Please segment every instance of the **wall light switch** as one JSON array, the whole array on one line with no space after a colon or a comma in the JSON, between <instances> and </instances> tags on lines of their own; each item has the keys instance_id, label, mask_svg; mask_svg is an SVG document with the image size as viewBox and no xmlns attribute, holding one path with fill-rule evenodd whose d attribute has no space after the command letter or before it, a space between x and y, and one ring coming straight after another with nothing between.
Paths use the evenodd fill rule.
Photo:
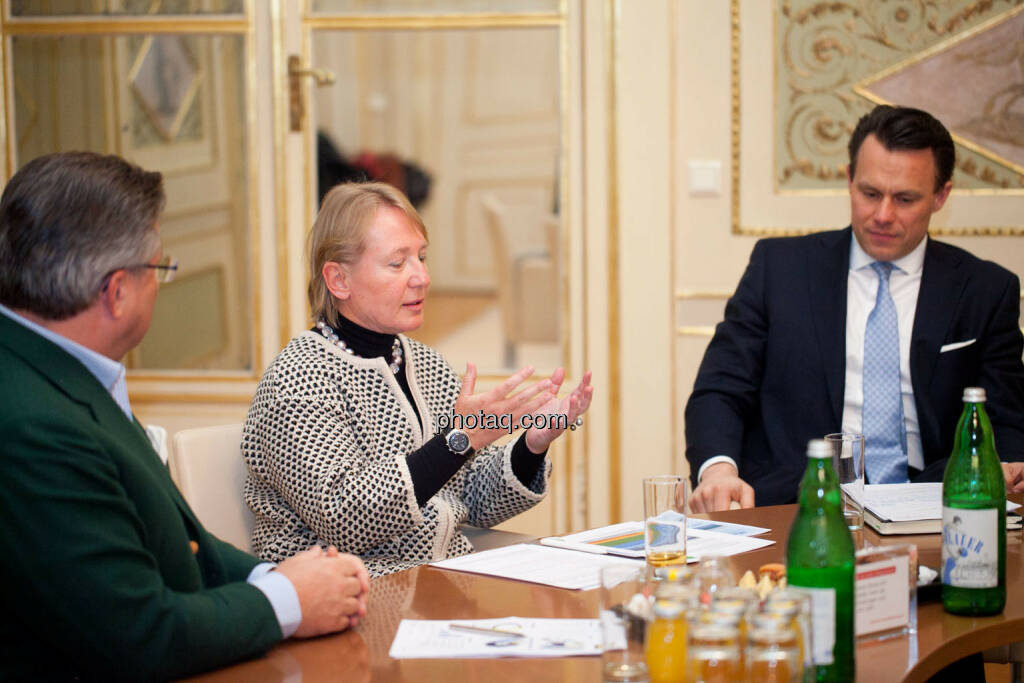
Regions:
<instances>
[{"instance_id":1,"label":"wall light switch","mask_svg":"<svg viewBox=\"0 0 1024 683\"><path fill-rule=\"evenodd\" d=\"M717 160L692 160L688 162L689 176L689 192L691 196L719 196L721 192L721 162Z\"/></svg>"}]
</instances>

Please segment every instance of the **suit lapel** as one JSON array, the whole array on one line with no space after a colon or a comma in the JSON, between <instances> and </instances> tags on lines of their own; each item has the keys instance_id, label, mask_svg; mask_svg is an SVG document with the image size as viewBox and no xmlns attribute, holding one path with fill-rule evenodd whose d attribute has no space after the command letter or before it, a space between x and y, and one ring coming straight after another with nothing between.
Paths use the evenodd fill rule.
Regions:
<instances>
[{"instance_id":1,"label":"suit lapel","mask_svg":"<svg viewBox=\"0 0 1024 683\"><path fill-rule=\"evenodd\" d=\"M927 245L911 340L910 365L912 383L920 414L922 404L921 397L927 396L942 342L945 338L966 282L966 273L960 267L960 258L929 238Z\"/></svg>"},{"instance_id":2,"label":"suit lapel","mask_svg":"<svg viewBox=\"0 0 1024 683\"><path fill-rule=\"evenodd\" d=\"M168 473L141 426L135 418L128 418L106 390L81 362L50 341L5 316L0 314L0 343L22 359L69 399L88 408L94 420L106 430L116 435L119 441L129 444L133 454L155 472L160 480L165 480L172 497L184 516L193 523L197 523L190 509L169 477Z\"/></svg>"},{"instance_id":3,"label":"suit lapel","mask_svg":"<svg viewBox=\"0 0 1024 683\"><path fill-rule=\"evenodd\" d=\"M846 329L846 310L851 229L820 234L808 253L809 295L811 304L812 318L821 355L828 393L836 424L841 424L845 381Z\"/></svg>"}]
</instances>

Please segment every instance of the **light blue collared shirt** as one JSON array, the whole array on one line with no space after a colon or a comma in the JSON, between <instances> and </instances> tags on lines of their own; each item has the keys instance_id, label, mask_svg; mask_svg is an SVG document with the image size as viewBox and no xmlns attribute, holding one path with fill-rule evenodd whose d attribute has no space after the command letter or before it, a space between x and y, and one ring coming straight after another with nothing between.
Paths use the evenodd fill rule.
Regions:
<instances>
[{"instance_id":1,"label":"light blue collared shirt","mask_svg":"<svg viewBox=\"0 0 1024 683\"><path fill-rule=\"evenodd\" d=\"M0 304L0 313L50 341L81 362L108 392L130 421L134 420L130 406L126 382L126 371L122 364L46 328L13 312L8 308Z\"/></svg>"},{"instance_id":2,"label":"light blue collared shirt","mask_svg":"<svg viewBox=\"0 0 1024 683\"><path fill-rule=\"evenodd\" d=\"M76 342L41 326L17 314L0 303L0 313L53 343L81 362L109 393L129 421L134 421L127 390L125 368L122 364ZM251 570L246 582L264 592L278 620L284 639L294 634L301 622L301 608L297 594L291 582L282 574L270 571L276 566L272 563L260 563Z\"/></svg>"}]
</instances>

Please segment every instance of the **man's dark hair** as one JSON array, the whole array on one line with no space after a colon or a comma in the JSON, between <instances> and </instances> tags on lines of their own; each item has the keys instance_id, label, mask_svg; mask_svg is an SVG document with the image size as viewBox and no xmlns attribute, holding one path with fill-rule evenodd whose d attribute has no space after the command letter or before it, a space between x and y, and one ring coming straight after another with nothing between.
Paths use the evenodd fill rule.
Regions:
<instances>
[{"instance_id":1,"label":"man's dark hair","mask_svg":"<svg viewBox=\"0 0 1024 683\"><path fill-rule=\"evenodd\" d=\"M96 299L105 277L113 271L148 262L160 248L154 226L165 201L161 173L143 170L119 157L88 152L65 152L43 156L29 162L10 179L0 198L0 303L54 320L68 319L89 307Z\"/></svg>"},{"instance_id":2,"label":"man's dark hair","mask_svg":"<svg viewBox=\"0 0 1024 683\"><path fill-rule=\"evenodd\" d=\"M888 151L932 149L936 172L935 192L939 190L952 178L955 162L955 147L948 130L935 118L927 112L915 108L880 105L859 120L848 144L850 178L854 178L858 152L865 138L871 133Z\"/></svg>"}]
</instances>

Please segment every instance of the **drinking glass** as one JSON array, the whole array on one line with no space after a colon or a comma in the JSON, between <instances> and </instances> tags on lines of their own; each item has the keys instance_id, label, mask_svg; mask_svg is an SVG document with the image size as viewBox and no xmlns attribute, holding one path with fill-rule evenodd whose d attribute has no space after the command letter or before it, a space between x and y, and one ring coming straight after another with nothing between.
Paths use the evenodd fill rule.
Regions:
<instances>
[{"instance_id":1,"label":"drinking glass","mask_svg":"<svg viewBox=\"0 0 1024 683\"><path fill-rule=\"evenodd\" d=\"M660 566L686 563L686 492L683 477L678 475L658 475L643 479L644 495L644 529L645 553L648 564L656 567Z\"/></svg>"},{"instance_id":2,"label":"drinking glass","mask_svg":"<svg viewBox=\"0 0 1024 683\"><path fill-rule=\"evenodd\" d=\"M635 681L646 680L648 675L644 644L648 614L651 609L650 602L645 593L645 571L643 567L617 565L600 568L600 619L602 635L602 668L605 681Z\"/></svg>"},{"instance_id":3,"label":"drinking glass","mask_svg":"<svg viewBox=\"0 0 1024 683\"><path fill-rule=\"evenodd\" d=\"M832 462L842 493L844 518L850 531L860 531L863 527L863 511L861 503L864 499L865 467L864 458L864 435L855 433L835 433L824 436L825 440L832 449Z\"/></svg>"},{"instance_id":4,"label":"drinking glass","mask_svg":"<svg viewBox=\"0 0 1024 683\"><path fill-rule=\"evenodd\" d=\"M736 581L728 557L708 555L701 558L699 565L696 572L694 581L699 591L701 602L705 605L710 605L714 594L719 590L736 586Z\"/></svg>"}]
</instances>

